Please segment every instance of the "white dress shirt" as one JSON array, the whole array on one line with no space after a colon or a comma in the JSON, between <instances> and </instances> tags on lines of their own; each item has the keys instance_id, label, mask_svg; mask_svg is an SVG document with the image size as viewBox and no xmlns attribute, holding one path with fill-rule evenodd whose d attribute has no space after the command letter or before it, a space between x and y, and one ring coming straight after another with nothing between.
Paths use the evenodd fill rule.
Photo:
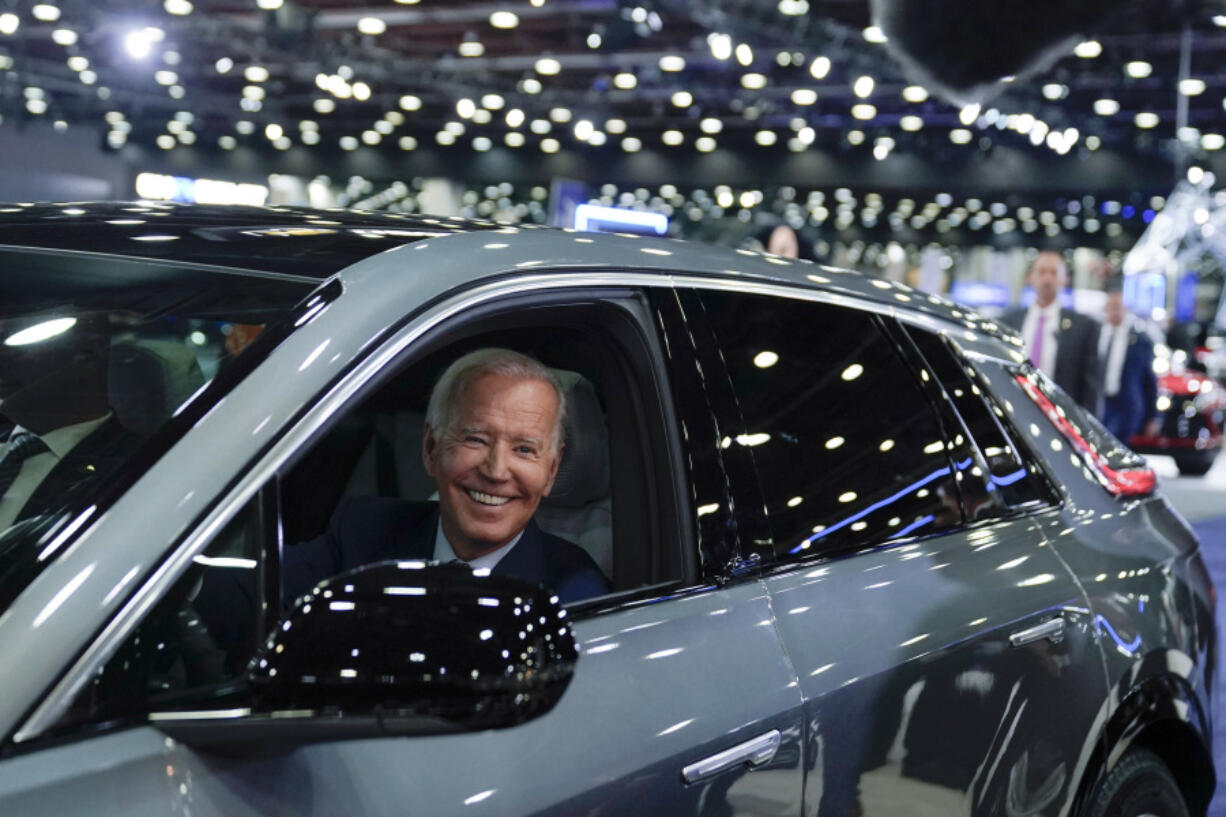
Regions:
<instances>
[{"instance_id":1,"label":"white dress shirt","mask_svg":"<svg viewBox=\"0 0 1226 817\"><path fill-rule=\"evenodd\" d=\"M1044 315L1044 336L1040 352L1039 368L1050 377L1054 379L1057 353L1057 341L1061 311L1059 301L1055 300L1046 307L1031 305L1027 311L1022 328L1022 335L1029 350L1034 347L1036 331L1040 312Z\"/></svg>"},{"instance_id":2,"label":"white dress shirt","mask_svg":"<svg viewBox=\"0 0 1226 817\"><path fill-rule=\"evenodd\" d=\"M1115 326L1105 322L1101 328L1098 348L1099 360L1104 362L1104 395L1110 397L1118 394L1121 386L1122 371L1130 338L1130 327L1126 320Z\"/></svg>"},{"instance_id":3,"label":"white dress shirt","mask_svg":"<svg viewBox=\"0 0 1226 817\"><path fill-rule=\"evenodd\" d=\"M26 459L9 489L0 500L0 530L5 530L13 524L21 510L39 486L66 454L86 437L113 416L108 412L104 417L56 429L39 436L49 450ZM15 425L10 435L10 439L27 429ZM0 444L0 457L7 453L9 443Z\"/></svg>"},{"instance_id":4,"label":"white dress shirt","mask_svg":"<svg viewBox=\"0 0 1226 817\"><path fill-rule=\"evenodd\" d=\"M482 569L491 571L498 563L522 537L524 531L520 531L510 542L499 548L465 563L475 570ZM464 561L456 555L452 546L444 533L440 519L436 532L433 560L442 564L455 560Z\"/></svg>"}]
</instances>

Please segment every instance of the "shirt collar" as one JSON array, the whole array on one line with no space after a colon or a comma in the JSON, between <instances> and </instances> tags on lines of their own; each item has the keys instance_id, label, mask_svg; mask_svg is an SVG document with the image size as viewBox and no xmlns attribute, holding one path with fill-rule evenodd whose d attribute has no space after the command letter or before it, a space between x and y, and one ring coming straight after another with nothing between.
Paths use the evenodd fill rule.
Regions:
<instances>
[{"instance_id":1,"label":"shirt collar","mask_svg":"<svg viewBox=\"0 0 1226 817\"><path fill-rule=\"evenodd\" d=\"M471 568L492 570L503 557L516 545L523 535L521 530L515 537L506 544L497 549L466 562ZM434 552L434 562L445 563L455 560L464 561L456 555L452 546L444 533L440 519L436 529Z\"/></svg>"},{"instance_id":2,"label":"shirt collar","mask_svg":"<svg viewBox=\"0 0 1226 817\"><path fill-rule=\"evenodd\" d=\"M58 428L38 436L57 459L61 459L86 437L112 417L114 412L109 412L100 418ZM11 441L18 433L29 431L20 426L14 426L9 438Z\"/></svg>"}]
</instances>

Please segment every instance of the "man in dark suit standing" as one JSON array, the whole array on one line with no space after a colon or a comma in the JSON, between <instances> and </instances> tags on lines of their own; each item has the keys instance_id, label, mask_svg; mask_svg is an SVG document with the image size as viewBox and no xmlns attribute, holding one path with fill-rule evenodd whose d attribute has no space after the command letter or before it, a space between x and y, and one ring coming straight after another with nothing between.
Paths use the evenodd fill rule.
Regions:
<instances>
[{"instance_id":1,"label":"man in dark suit standing","mask_svg":"<svg viewBox=\"0 0 1226 817\"><path fill-rule=\"evenodd\" d=\"M11 426L0 441L0 532L17 523L64 507L74 495L85 495L134 452L141 438L119 424L108 403L109 326L107 316L100 313L74 314L70 312L0 319L0 414Z\"/></svg>"},{"instance_id":2,"label":"man in dark suit standing","mask_svg":"<svg viewBox=\"0 0 1226 817\"><path fill-rule=\"evenodd\" d=\"M430 396L423 439L422 462L438 488L439 502L418 502L378 497L347 497L340 502L324 535L287 549L281 577L286 601L309 590L319 580L359 565L390 559L461 560L472 567L544 585L566 603L609 592L609 583L591 557L578 546L543 531L532 520L540 501L551 490L562 453L562 430L566 407L564 394L553 373L532 358L507 349L481 349L457 359L441 376Z\"/></svg>"},{"instance_id":3,"label":"man in dark suit standing","mask_svg":"<svg viewBox=\"0 0 1226 817\"><path fill-rule=\"evenodd\" d=\"M1097 350L1099 327L1094 319L1061 308L1058 298L1060 292L1067 284L1068 272L1062 257L1054 251L1041 251L1033 260L1026 276L1027 283L1035 291L1035 303L1027 309L1017 308L1005 311L1001 322L1021 331L1032 363L1050 377L1080 405L1091 412L1097 414L1100 400L1100 369Z\"/></svg>"},{"instance_id":4,"label":"man in dark suit standing","mask_svg":"<svg viewBox=\"0 0 1226 817\"><path fill-rule=\"evenodd\" d=\"M1157 435L1160 415L1157 406L1157 384L1153 366L1154 355L1152 341L1130 324L1123 302L1122 292L1117 282L1108 283L1107 299L1104 312L1105 322L1101 330L1098 349L1103 368L1103 387L1104 397L1101 418L1104 425L1120 440L1127 443L1132 435L1143 432Z\"/></svg>"}]
</instances>

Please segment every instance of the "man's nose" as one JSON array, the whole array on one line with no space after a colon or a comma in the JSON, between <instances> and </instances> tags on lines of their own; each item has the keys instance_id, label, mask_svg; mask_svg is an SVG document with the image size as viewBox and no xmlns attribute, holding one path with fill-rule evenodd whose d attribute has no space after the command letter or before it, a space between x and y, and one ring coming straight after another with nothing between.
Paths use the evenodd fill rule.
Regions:
<instances>
[{"instance_id":1,"label":"man's nose","mask_svg":"<svg viewBox=\"0 0 1226 817\"><path fill-rule=\"evenodd\" d=\"M483 463L482 471L483 475L492 480L506 480L509 476L509 452L506 446L496 443L489 447Z\"/></svg>"}]
</instances>

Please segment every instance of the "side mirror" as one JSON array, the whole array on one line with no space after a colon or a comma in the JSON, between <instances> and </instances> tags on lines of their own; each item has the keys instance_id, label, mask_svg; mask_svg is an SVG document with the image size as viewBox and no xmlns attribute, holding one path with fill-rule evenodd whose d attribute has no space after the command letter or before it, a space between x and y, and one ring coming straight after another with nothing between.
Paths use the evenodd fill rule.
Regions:
<instances>
[{"instance_id":1,"label":"side mirror","mask_svg":"<svg viewBox=\"0 0 1226 817\"><path fill-rule=\"evenodd\" d=\"M578 651L565 611L546 590L513 579L476 572L464 565L436 565L413 561L378 563L327 579L299 601L254 659L249 677L257 711L322 710L339 714L436 717L473 729L516 725L551 709L568 685Z\"/></svg>"},{"instance_id":2,"label":"side mirror","mask_svg":"<svg viewBox=\"0 0 1226 817\"><path fill-rule=\"evenodd\" d=\"M575 639L557 598L541 587L461 566L408 561L372 564L331 577L299 600L252 660L247 679L251 708L221 719L202 720L197 713L168 713L155 718L164 732L187 743L227 751L269 743L290 745L306 741L511 727L548 712L566 691L578 653Z\"/></svg>"}]
</instances>

